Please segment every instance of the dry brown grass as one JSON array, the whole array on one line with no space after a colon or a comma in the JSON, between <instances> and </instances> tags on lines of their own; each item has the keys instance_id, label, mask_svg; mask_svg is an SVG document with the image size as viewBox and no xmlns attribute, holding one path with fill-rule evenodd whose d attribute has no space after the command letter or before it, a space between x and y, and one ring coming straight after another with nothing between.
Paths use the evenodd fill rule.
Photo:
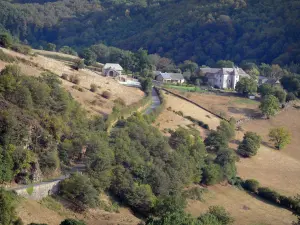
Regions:
<instances>
[{"instance_id":1,"label":"dry brown grass","mask_svg":"<svg viewBox=\"0 0 300 225\"><path fill-rule=\"evenodd\" d=\"M134 216L129 210L124 208L120 208L120 213L113 213L107 212L103 210L97 209L91 209L86 212L82 214L75 213L71 211L64 208L58 211L54 211L45 207L41 204L35 201L31 200L23 200L18 206L17 210L18 216L23 220L24 224L35 223L44 223L50 225L56 225L61 223L64 219L71 218L77 219L85 221L89 225L124 225L136 225L139 223L139 219Z\"/></svg>"},{"instance_id":2,"label":"dry brown grass","mask_svg":"<svg viewBox=\"0 0 300 225\"><path fill-rule=\"evenodd\" d=\"M279 191L293 196L293 195L300 194L300 140L300 109L290 108L287 110L268 120L254 120L244 124L241 126L247 131L253 131L262 136L264 143L268 146L272 147L272 143L269 142L268 133L269 129L280 126L286 127L292 134L292 139L291 144L284 149L280 151L263 146L258 150L258 155L250 159L243 159L238 164L238 171L241 176L245 178L252 178L256 179L264 185L271 187Z\"/></svg>"},{"instance_id":3,"label":"dry brown grass","mask_svg":"<svg viewBox=\"0 0 300 225\"><path fill-rule=\"evenodd\" d=\"M186 128L190 125L194 125L191 121L184 118L173 112L174 111L180 111L186 116L190 116L195 118L208 124L210 128L215 129L219 124L219 119L196 106L186 101L176 97L170 94L164 94L166 103L166 106L161 114L159 115L154 124L157 127L162 131L165 129L169 129L176 130L179 126ZM195 124L194 128L198 130L202 138L207 137L208 131L202 128ZM171 110L167 109L171 106Z\"/></svg>"},{"instance_id":4,"label":"dry brown grass","mask_svg":"<svg viewBox=\"0 0 300 225\"><path fill-rule=\"evenodd\" d=\"M171 90L177 93L183 95L198 104L215 113L219 115L221 113L227 118L233 117L237 120L244 118L247 116L251 116L255 115L259 113L258 106L259 106L259 102L252 100L244 98L233 96L222 96L211 93L210 94L206 93L182 93L176 90Z\"/></svg>"},{"instance_id":5,"label":"dry brown grass","mask_svg":"<svg viewBox=\"0 0 300 225\"><path fill-rule=\"evenodd\" d=\"M216 185L208 188L209 192L204 195L204 202L193 200L188 200L188 206L186 211L197 217L202 213L206 212L210 206L217 205L223 206L235 219L235 225L252 225L256 224L275 225L290 225L297 219L290 211L271 205L262 201L251 196L247 193L243 191L237 189L231 186Z\"/></svg>"},{"instance_id":6,"label":"dry brown grass","mask_svg":"<svg viewBox=\"0 0 300 225\"><path fill-rule=\"evenodd\" d=\"M90 114L107 114L111 112L114 105L113 100L119 98L123 98L126 105L130 105L138 101L144 97L144 93L140 90L136 88L127 87L118 83L114 79L101 76L101 73L97 73L93 71L86 69L80 70L78 71L71 68L67 63L50 58L45 57L40 55L34 56L29 56L18 53L4 48L0 48L6 53L10 55L27 61L27 63L21 62L19 64L22 70L26 75L33 76L39 76L43 71L47 70L51 71L60 76L63 74L67 74L70 78L72 76L80 78L80 87L87 89L90 89L91 84L94 84L98 86L102 92L105 91L110 91L112 94L110 101L106 104L91 105L90 103L98 96L94 93L90 93L86 92L82 93L69 87L73 85L71 82L69 82L62 79L64 87L70 92L72 96L86 108ZM63 55L65 55L61 53L43 51L41 52L45 53ZM0 69L5 67L6 63L0 62Z\"/></svg>"}]
</instances>

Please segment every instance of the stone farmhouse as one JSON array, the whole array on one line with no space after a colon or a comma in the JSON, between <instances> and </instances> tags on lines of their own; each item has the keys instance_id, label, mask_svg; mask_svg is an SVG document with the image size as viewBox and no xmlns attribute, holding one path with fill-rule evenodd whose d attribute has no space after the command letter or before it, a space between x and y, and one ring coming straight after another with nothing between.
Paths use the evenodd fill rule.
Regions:
<instances>
[{"instance_id":1,"label":"stone farmhouse","mask_svg":"<svg viewBox=\"0 0 300 225\"><path fill-rule=\"evenodd\" d=\"M114 79L124 82L128 81L127 80L127 75L122 75L123 69L121 65L112 63L107 63L103 66L102 71L102 75L104 76L111 77L116 78Z\"/></svg>"},{"instance_id":2,"label":"stone farmhouse","mask_svg":"<svg viewBox=\"0 0 300 225\"><path fill-rule=\"evenodd\" d=\"M103 76L117 77L118 76L122 75L123 69L121 65L112 63L107 63L103 66L102 71Z\"/></svg>"},{"instance_id":3,"label":"stone farmhouse","mask_svg":"<svg viewBox=\"0 0 300 225\"><path fill-rule=\"evenodd\" d=\"M159 71L156 71L154 72L155 76L155 80L160 81L158 82L169 83L174 83L178 84L177 83L181 84L185 82L185 80L182 74L180 73L163 73Z\"/></svg>"},{"instance_id":4,"label":"stone farmhouse","mask_svg":"<svg viewBox=\"0 0 300 225\"><path fill-rule=\"evenodd\" d=\"M222 89L235 89L235 87L237 83L240 79L242 77L250 77L243 69L235 67L236 68L200 68L200 72L207 78L208 82L209 85L215 87Z\"/></svg>"}]
</instances>

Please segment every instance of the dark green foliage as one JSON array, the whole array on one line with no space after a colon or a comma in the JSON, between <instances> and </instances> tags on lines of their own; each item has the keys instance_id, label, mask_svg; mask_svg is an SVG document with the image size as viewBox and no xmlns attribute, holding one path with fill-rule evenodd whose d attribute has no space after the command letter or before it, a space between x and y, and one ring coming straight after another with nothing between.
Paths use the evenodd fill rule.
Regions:
<instances>
[{"instance_id":1,"label":"dark green foliage","mask_svg":"<svg viewBox=\"0 0 300 225\"><path fill-rule=\"evenodd\" d=\"M15 208L15 197L13 193L11 192L5 191L4 189L0 188L0 224L3 225L10 225L15 221L17 220Z\"/></svg>"},{"instance_id":2,"label":"dark green foliage","mask_svg":"<svg viewBox=\"0 0 300 225\"><path fill-rule=\"evenodd\" d=\"M74 68L77 70L85 68L84 67L84 60L80 59L77 59L74 63Z\"/></svg>"},{"instance_id":3,"label":"dark green foliage","mask_svg":"<svg viewBox=\"0 0 300 225\"><path fill-rule=\"evenodd\" d=\"M261 141L261 137L255 133L253 132L246 132L244 136L243 140L240 144L238 148L237 153L244 157L251 157L257 154L257 152L260 146Z\"/></svg>"},{"instance_id":4,"label":"dark green foliage","mask_svg":"<svg viewBox=\"0 0 300 225\"><path fill-rule=\"evenodd\" d=\"M98 203L98 192L93 186L90 180L87 176L78 174L73 174L69 179L63 180L60 184L60 195L68 199L72 202L77 203L75 204L83 209L88 206L89 207L96 207Z\"/></svg>"},{"instance_id":5,"label":"dark green foliage","mask_svg":"<svg viewBox=\"0 0 300 225\"><path fill-rule=\"evenodd\" d=\"M260 93L262 97L266 96L267 95L272 95L274 93L273 88L273 86L269 84L263 84L261 85L260 85L258 89L258 93Z\"/></svg>"},{"instance_id":6,"label":"dark green foliage","mask_svg":"<svg viewBox=\"0 0 300 225\"><path fill-rule=\"evenodd\" d=\"M0 33L0 46L5 48L9 48L11 47L13 43L12 36L8 33Z\"/></svg>"},{"instance_id":7,"label":"dark green foliage","mask_svg":"<svg viewBox=\"0 0 300 225\"><path fill-rule=\"evenodd\" d=\"M246 96L253 94L257 91L257 83L253 78L243 77L237 82L235 89L237 92Z\"/></svg>"},{"instance_id":8,"label":"dark green foliage","mask_svg":"<svg viewBox=\"0 0 300 225\"><path fill-rule=\"evenodd\" d=\"M158 199L158 201L155 208L155 215L160 216L162 216L168 213L175 213L178 211L183 211L185 208L187 204L187 202L185 198L186 197L179 193L174 193L174 194L167 196L163 196L162 198Z\"/></svg>"},{"instance_id":9,"label":"dark green foliage","mask_svg":"<svg viewBox=\"0 0 300 225\"><path fill-rule=\"evenodd\" d=\"M168 213L164 215L160 218L150 218L146 221L146 225L175 225L173 224L180 225L203 225L197 221L198 220L191 217L191 216L187 214L183 211L178 210L178 211L170 213Z\"/></svg>"},{"instance_id":10,"label":"dark green foliage","mask_svg":"<svg viewBox=\"0 0 300 225\"><path fill-rule=\"evenodd\" d=\"M217 62L215 66L217 68L233 68L234 66L234 62L233 62L229 60L221 60L217 61Z\"/></svg>"},{"instance_id":11,"label":"dark green foliage","mask_svg":"<svg viewBox=\"0 0 300 225\"><path fill-rule=\"evenodd\" d=\"M0 145L0 183L6 182L10 182L13 179L14 175L13 168L14 170L13 152L13 146L7 147L3 149Z\"/></svg>"},{"instance_id":12,"label":"dark green foliage","mask_svg":"<svg viewBox=\"0 0 300 225\"><path fill-rule=\"evenodd\" d=\"M296 96L299 97L300 95L300 75L294 74L295 75L284 76L280 81L284 89L288 91L286 92L290 92L292 93Z\"/></svg>"},{"instance_id":13,"label":"dark green foliage","mask_svg":"<svg viewBox=\"0 0 300 225\"><path fill-rule=\"evenodd\" d=\"M258 195L263 198L268 200L274 203L277 203L279 200L279 196L280 196L276 191L269 189L271 188L263 187L259 187L257 191L258 191Z\"/></svg>"},{"instance_id":14,"label":"dark green foliage","mask_svg":"<svg viewBox=\"0 0 300 225\"><path fill-rule=\"evenodd\" d=\"M47 44L45 49L49 51L56 51L56 45L52 43L49 43Z\"/></svg>"},{"instance_id":15,"label":"dark green foliage","mask_svg":"<svg viewBox=\"0 0 300 225\"><path fill-rule=\"evenodd\" d=\"M292 101L297 99L297 98L294 93L290 92L289 92L286 97L286 100L287 102Z\"/></svg>"},{"instance_id":16,"label":"dark green foliage","mask_svg":"<svg viewBox=\"0 0 300 225\"><path fill-rule=\"evenodd\" d=\"M92 65L96 62L97 56L93 51L87 48L86 49L85 48L81 54L81 57L84 58L84 63L88 66Z\"/></svg>"},{"instance_id":17,"label":"dark green foliage","mask_svg":"<svg viewBox=\"0 0 300 225\"><path fill-rule=\"evenodd\" d=\"M149 78L145 78L147 79L143 79L141 82L141 85L142 89L145 93L149 95L150 93L151 95L152 88L152 84L153 86L151 79Z\"/></svg>"},{"instance_id":18,"label":"dark green foliage","mask_svg":"<svg viewBox=\"0 0 300 225\"><path fill-rule=\"evenodd\" d=\"M259 107L263 114L269 118L271 117L269 116L274 116L279 110L279 101L275 96L271 95L266 95L261 102L260 106Z\"/></svg>"},{"instance_id":19,"label":"dark green foliage","mask_svg":"<svg viewBox=\"0 0 300 225\"><path fill-rule=\"evenodd\" d=\"M49 42L54 42L59 46L87 46L97 43L103 42L107 44L124 48L137 50L142 47L152 53L157 52L166 57L172 56L176 62L182 62L187 59L191 59L201 65L214 66L219 59L231 60L239 64L243 60L272 63L283 65L292 62L298 62L299 52L299 17L297 0L284 1L278 0L236 1L201 1L200 4L206 7L201 7L193 1L160 0L156 1L101 1L101 7L98 1L64 1L51 2L44 4L34 4L30 1L22 1L29 3L19 5L6 1L1 1L1 9L0 19L2 27L38 46L44 41ZM222 65L233 67L231 62L224 61ZM287 51L286 46L293 46L292 51ZM46 1L37 1L43 3Z\"/></svg>"},{"instance_id":20,"label":"dark green foliage","mask_svg":"<svg viewBox=\"0 0 300 225\"><path fill-rule=\"evenodd\" d=\"M70 47L68 46L64 46L60 48L59 51L60 52L66 54L77 56L77 52Z\"/></svg>"},{"instance_id":21,"label":"dark green foliage","mask_svg":"<svg viewBox=\"0 0 300 225\"><path fill-rule=\"evenodd\" d=\"M249 191L252 192L257 193L258 191L259 186L259 182L257 180L251 179L246 180L243 184L243 188L244 188Z\"/></svg>"},{"instance_id":22,"label":"dark green foliage","mask_svg":"<svg viewBox=\"0 0 300 225\"><path fill-rule=\"evenodd\" d=\"M62 225L87 225L82 221L81 221L73 219L67 219L63 221L59 224Z\"/></svg>"},{"instance_id":23,"label":"dark green foliage","mask_svg":"<svg viewBox=\"0 0 300 225\"><path fill-rule=\"evenodd\" d=\"M208 164L203 170L203 175L202 182L207 185L213 185L218 183L223 180L223 178L222 169L220 165L216 164Z\"/></svg>"},{"instance_id":24,"label":"dark green foliage","mask_svg":"<svg viewBox=\"0 0 300 225\"><path fill-rule=\"evenodd\" d=\"M234 221L233 217L231 217L229 213L221 206L211 206L209 209L208 214L210 214L214 216L220 224L225 225L229 225L233 223ZM201 217L200 215L200 219L201 221Z\"/></svg>"}]
</instances>

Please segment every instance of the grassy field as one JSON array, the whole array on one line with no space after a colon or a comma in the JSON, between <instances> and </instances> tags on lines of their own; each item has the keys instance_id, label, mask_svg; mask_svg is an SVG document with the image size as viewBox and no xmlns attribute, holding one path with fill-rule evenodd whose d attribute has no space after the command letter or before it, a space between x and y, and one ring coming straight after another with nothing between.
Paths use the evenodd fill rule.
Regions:
<instances>
[{"instance_id":1,"label":"grassy field","mask_svg":"<svg viewBox=\"0 0 300 225\"><path fill-rule=\"evenodd\" d=\"M166 84L165 83L164 88L174 89L179 90L185 92L206 92L199 87L197 86L192 86L176 85Z\"/></svg>"},{"instance_id":2,"label":"grassy field","mask_svg":"<svg viewBox=\"0 0 300 225\"><path fill-rule=\"evenodd\" d=\"M62 203L55 200L50 197L45 198L47 199L41 201L40 203L35 201L26 199L22 199L19 203L17 209L17 214L22 220L24 224L37 223L41 224L56 225L65 219L72 218L85 221L89 225L137 225L140 220L133 215L129 210L125 208L121 208L119 213L108 212L97 208L95 209L90 209L83 213L76 213L66 208L67 203Z\"/></svg>"},{"instance_id":3,"label":"grassy field","mask_svg":"<svg viewBox=\"0 0 300 225\"><path fill-rule=\"evenodd\" d=\"M184 116L190 116L209 125L210 129L215 129L219 124L219 119L216 117L208 113L204 110L191 103L188 102L173 95L169 94L164 94L166 103L166 106L162 113L160 114L155 122L155 126L156 126L162 131L165 129L169 129L176 130L179 126L187 128L187 126L194 124L182 116L180 116L173 111L179 112L180 110ZM198 126L194 126L200 133L202 137L206 137L208 132L208 131Z\"/></svg>"},{"instance_id":4,"label":"grassy field","mask_svg":"<svg viewBox=\"0 0 300 225\"><path fill-rule=\"evenodd\" d=\"M204 200L203 202L199 201L191 200L188 201L188 206L186 211L197 217L202 213L206 212L210 206L217 205L223 206L235 219L234 225L239 225L291 225L292 221L296 221L296 216L293 215L292 212L264 202L252 196L245 192L235 188L236 187L228 186L217 185L208 188L208 192L203 195Z\"/></svg>"},{"instance_id":5,"label":"grassy field","mask_svg":"<svg viewBox=\"0 0 300 225\"><path fill-rule=\"evenodd\" d=\"M229 95L219 95L212 93L183 93L175 90L177 94L182 94L189 99L199 104L209 110L228 119L231 117L235 118L237 120L244 118L248 116L254 116L260 114L258 107L260 103L257 101L228 94Z\"/></svg>"}]
</instances>

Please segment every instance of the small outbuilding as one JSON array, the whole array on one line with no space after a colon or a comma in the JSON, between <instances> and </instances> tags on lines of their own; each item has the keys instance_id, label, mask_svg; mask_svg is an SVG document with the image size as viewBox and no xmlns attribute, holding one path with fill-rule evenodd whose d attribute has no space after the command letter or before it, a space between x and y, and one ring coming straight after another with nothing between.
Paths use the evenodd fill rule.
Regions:
<instances>
[{"instance_id":1,"label":"small outbuilding","mask_svg":"<svg viewBox=\"0 0 300 225\"><path fill-rule=\"evenodd\" d=\"M122 75L123 69L121 65L112 63L107 63L103 66L102 71L103 76L117 77Z\"/></svg>"},{"instance_id":2,"label":"small outbuilding","mask_svg":"<svg viewBox=\"0 0 300 225\"><path fill-rule=\"evenodd\" d=\"M155 80L165 83L177 83L181 84L185 82L185 80L183 76L183 74L179 73L165 73L159 72L157 76L156 74Z\"/></svg>"}]
</instances>

